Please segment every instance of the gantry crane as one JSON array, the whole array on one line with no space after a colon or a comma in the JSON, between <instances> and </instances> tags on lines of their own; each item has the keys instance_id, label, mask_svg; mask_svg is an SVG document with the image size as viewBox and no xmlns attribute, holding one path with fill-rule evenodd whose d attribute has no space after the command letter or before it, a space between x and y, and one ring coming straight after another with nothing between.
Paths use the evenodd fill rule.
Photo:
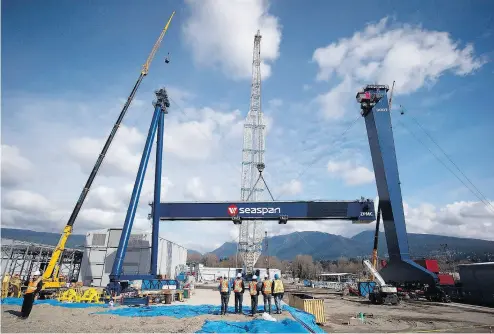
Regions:
<instances>
[{"instance_id":1,"label":"gantry crane","mask_svg":"<svg viewBox=\"0 0 494 334\"><path fill-rule=\"evenodd\" d=\"M381 216L381 207L379 199L378 201L378 205L375 231L373 248L372 257L372 264L374 269L377 270L378 255L377 253L378 249L379 237L380 224ZM392 105L393 94L395 85L395 81L393 81L389 99L388 101L389 107L389 111L391 111ZM374 280L374 276L371 270L370 278Z\"/></svg>"},{"instance_id":2,"label":"gantry crane","mask_svg":"<svg viewBox=\"0 0 494 334\"><path fill-rule=\"evenodd\" d=\"M61 281L58 276L59 267L59 263L67 241L73 230L73 226L88 193L102 163L113 140L134 97L143 79L149 73L149 68L162 41L168 29L175 12L174 10L153 47L146 61L143 65L139 76L126 102L123 107L117 120L114 125L110 134L102 149L85 185L79 197L68 221L62 233L58 243L43 274L43 286L44 294L49 294L51 290L60 288L65 282ZM169 63L168 56L165 62Z\"/></svg>"}]
</instances>

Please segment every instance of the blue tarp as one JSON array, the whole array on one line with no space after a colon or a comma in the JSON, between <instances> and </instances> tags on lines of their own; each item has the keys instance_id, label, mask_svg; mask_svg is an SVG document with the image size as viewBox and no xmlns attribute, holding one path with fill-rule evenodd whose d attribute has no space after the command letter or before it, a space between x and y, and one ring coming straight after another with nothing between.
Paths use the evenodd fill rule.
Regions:
<instances>
[{"instance_id":1,"label":"blue tarp","mask_svg":"<svg viewBox=\"0 0 494 334\"><path fill-rule=\"evenodd\" d=\"M72 303L60 302L56 300L50 299L46 299L48 300L35 300L34 305L41 304L47 304L53 306L59 306L69 308L78 308L99 307L107 307L107 305L103 304L80 303ZM9 297L1 300L1 304L8 305L13 305L22 306L23 300L22 298L15 298Z\"/></svg>"},{"instance_id":2,"label":"blue tarp","mask_svg":"<svg viewBox=\"0 0 494 334\"><path fill-rule=\"evenodd\" d=\"M96 312L96 314L108 314L132 317L145 317L166 316L178 318L186 318L209 314L218 315L220 312L220 306L210 305L172 305L168 306L148 306L128 308L118 308L100 312ZM315 317L311 314L299 310L284 304L283 310L288 311L298 322L302 322L314 332L319 333L325 333L315 322ZM250 322L242 323L219 321L215 321L203 328L203 332L212 332L216 331L215 326L221 323L221 326L234 326L230 324L235 324L241 327L236 330L230 327L222 329L220 332L237 332L241 330L241 332L256 332L257 327L264 328L259 323L260 320L255 320L255 327L244 327ZM271 330L266 330L269 332L297 332L294 324L290 324L293 328L288 328L286 324L282 325L278 322L268 322L274 326ZM243 314L250 314L250 307L243 307ZM234 307L229 307L227 312L234 313ZM259 305L259 311L264 311L263 305ZM304 328L300 323L296 323L300 328ZM305 328L302 332L308 332Z\"/></svg>"},{"instance_id":3,"label":"blue tarp","mask_svg":"<svg viewBox=\"0 0 494 334\"><path fill-rule=\"evenodd\" d=\"M206 320L202 328L196 333L307 333L307 331L299 322L289 319L285 319L275 322L258 319L251 321L244 322L224 321L214 321Z\"/></svg>"},{"instance_id":4,"label":"blue tarp","mask_svg":"<svg viewBox=\"0 0 494 334\"><path fill-rule=\"evenodd\" d=\"M306 326L310 328L312 332L319 333L326 333L316 324L315 320L315 316L311 314L297 309L288 305L284 304L282 309L289 311L292 316L297 320L304 323L305 325Z\"/></svg>"},{"instance_id":5,"label":"blue tarp","mask_svg":"<svg viewBox=\"0 0 494 334\"><path fill-rule=\"evenodd\" d=\"M156 305L158 306L147 306L128 308L118 308L100 312L96 314L108 314L132 317L145 317L166 316L178 318L185 318L194 317L207 314L220 315L220 306L208 305L178 305L162 306ZM250 308L243 307L243 311L246 315L250 312ZM229 307L228 312L234 313L234 307Z\"/></svg>"},{"instance_id":6,"label":"blue tarp","mask_svg":"<svg viewBox=\"0 0 494 334\"><path fill-rule=\"evenodd\" d=\"M311 314L299 310L284 304L282 309L289 312L297 321L289 319L285 319L281 321L274 322L258 319L253 321L241 322L217 321L206 321L200 332L206 333L219 332L242 333L246 332L287 333L295 333L308 332L300 322L304 323L308 327L314 332L319 333L324 333L315 322L315 317ZM100 312L95 312L95 314L108 314L132 317L146 317L165 316L179 318L186 318L209 314L216 315L220 314L220 306L210 305L171 305L167 306L155 306L125 307L110 309ZM72 303L66 303L55 300L36 300L34 304L45 304L69 308L108 307L108 304ZM22 306L23 298L5 298L1 300L1 304ZM243 307L243 313L247 315L251 311L250 307ZM227 312L234 313L234 307L229 307ZM259 311L264 311L263 305L259 305Z\"/></svg>"}]
</instances>

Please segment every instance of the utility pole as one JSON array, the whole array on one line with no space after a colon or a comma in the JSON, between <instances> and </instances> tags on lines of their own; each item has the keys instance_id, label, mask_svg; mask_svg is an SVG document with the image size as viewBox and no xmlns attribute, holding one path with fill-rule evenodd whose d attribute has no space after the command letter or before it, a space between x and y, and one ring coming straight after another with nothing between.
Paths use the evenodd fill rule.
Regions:
<instances>
[{"instance_id":1,"label":"utility pole","mask_svg":"<svg viewBox=\"0 0 494 334\"><path fill-rule=\"evenodd\" d=\"M267 231L265 231L266 250L266 256L267 272L268 277L270 273L269 270L270 266L269 259L269 253L268 242Z\"/></svg>"}]
</instances>

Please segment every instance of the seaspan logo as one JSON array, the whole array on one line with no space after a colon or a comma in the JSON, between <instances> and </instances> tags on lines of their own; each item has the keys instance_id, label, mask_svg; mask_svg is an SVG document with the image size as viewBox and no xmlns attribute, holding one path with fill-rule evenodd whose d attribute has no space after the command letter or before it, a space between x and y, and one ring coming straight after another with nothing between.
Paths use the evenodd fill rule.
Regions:
<instances>
[{"instance_id":1,"label":"seaspan logo","mask_svg":"<svg viewBox=\"0 0 494 334\"><path fill-rule=\"evenodd\" d=\"M277 207L278 208L262 207L242 208L238 208L235 204L231 204L228 208L227 211L229 216L233 217L240 214L254 214L258 215L273 214L280 214L281 212L281 208Z\"/></svg>"},{"instance_id":2,"label":"seaspan logo","mask_svg":"<svg viewBox=\"0 0 494 334\"><path fill-rule=\"evenodd\" d=\"M229 206L227 210L229 215L229 216L233 217L237 215L239 210L238 209L236 205L233 204Z\"/></svg>"}]
</instances>

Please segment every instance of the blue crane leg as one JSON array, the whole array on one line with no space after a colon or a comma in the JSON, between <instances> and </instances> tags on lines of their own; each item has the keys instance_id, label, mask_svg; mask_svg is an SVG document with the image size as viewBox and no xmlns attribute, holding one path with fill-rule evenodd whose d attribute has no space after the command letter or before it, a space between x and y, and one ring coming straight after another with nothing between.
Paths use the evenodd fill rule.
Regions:
<instances>
[{"instance_id":1,"label":"blue crane leg","mask_svg":"<svg viewBox=\"0 0 494 334\"><path fill-rule=\"evenodd\" d=\"M160 106L156 106L153 115L141 160L138 172L136 178L127 213L115 259L110 277L111 280L117 280L121 274L124 259L135 216L142 187L152 147L153 140L155 136L159 119L162 112Z\"/></svg>"},{"instance_id":2,"label":"blue crane leg","mask_svg":"<svg viewBox=\"0 0 494 334\"><path fill-rule=\"evenodd\" d=\"M158 122L156 146L156 154L155 177L155 185L154 192L153 211L152 237L151 260L151 274L156 276L158 273L158 261L159 239L159 227L160 221L159 212L158 208L160 204L161 184L162 169L163 147L163 143L164 121L165 112L160 112L160 114Z\"/></svg>"},{"instance_id":3,"label":"blue crane leg","mask_svg":"<svg viewBox=\"0 0 494 334\"><path fill-rule=\"evenodd\" d=\"M410 259L408 240L397 161L387 94L387 89L372 88L364 90L374 95L383 96L367 113L364 109L364 115L372 159L384 227L389 257L389 264L380 271L385 281L400 283L415 281L434 284L437 279L436 275L417 264Z\"/></svg>"}]
</instances>

